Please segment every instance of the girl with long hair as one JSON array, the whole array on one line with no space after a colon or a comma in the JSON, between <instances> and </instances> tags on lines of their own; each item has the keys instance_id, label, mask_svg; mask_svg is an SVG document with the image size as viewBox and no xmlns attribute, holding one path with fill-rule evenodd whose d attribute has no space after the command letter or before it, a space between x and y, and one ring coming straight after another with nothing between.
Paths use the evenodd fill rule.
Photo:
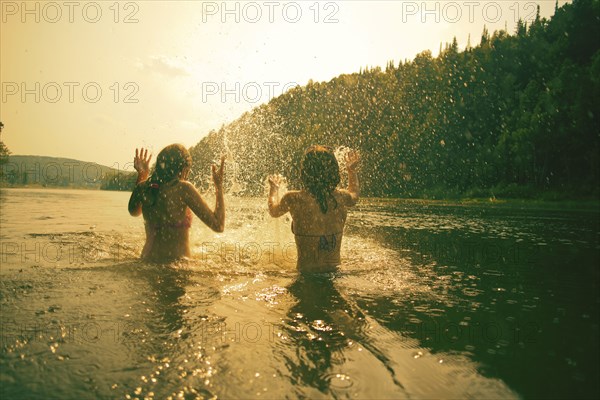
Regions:
<instances>
[{"instance_id":1,"label":"girl with long hair","mask_svg":"<svg viewBox=\"0 0 600 400\"><path fill-rule=\"evenodd\" d=\"M224 156L221 160L220 167L212 165L212 175L215 186L216 201L214 212L210 209L192 183L187 180L193 160L187 149L182 144L173 144L166 147L158 154L154 170L150 173L150 165L151 155L145 149L135 150L134 167L138 173L137 182L129 201L128 210L133 217L143 214L146 233L146 239L141 258L154 261L165 261L190 256L189 239L189 230L192 220L192 212L216 233L224 231L225 209L223 191Z\"/></svg>"},{"instance_id":2,"label":"girl with long hair","mask_svg":"<svg viewBox=\"0 0 600 400\"><path fill-rule=\"evenodd\" d=\"M358 178L356 171L360 158L358 152L349 152L346 157L346 166L349 181L347 189L338 189L340 174L338 162L332 150L323 146L313 145L306 150L301 165L301 174L302 189L297 191L289 191L279 200L278 192L280 181L278 176L269 176L270 191L268 201L269 212L272 217L279 217L290 211L292 219L292 232L294 233L298 256L297 267L300 271L322 272L335 270L340 263L340 253L343 231L347 215L347 208L355 205L358 201L360 192Z\"/></svg>"}]
</instances>

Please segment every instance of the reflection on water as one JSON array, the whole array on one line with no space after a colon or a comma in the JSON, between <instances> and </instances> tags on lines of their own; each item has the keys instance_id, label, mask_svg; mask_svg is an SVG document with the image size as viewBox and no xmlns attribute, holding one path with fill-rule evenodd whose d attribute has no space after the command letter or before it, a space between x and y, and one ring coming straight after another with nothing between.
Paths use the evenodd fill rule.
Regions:
<instances>
[{"instance_id":1,"label":"reflection on water","mask_svg":"<svg viewBox=\"0 0 600 400\"><path fill-rule=\"evenodd\" d=\"M369 337L370 326L361 310L344 298L336 288L333 276L321 275L300 275L287 288L295 303L288 311L284 329L290 340L281 352L290 373L291 381L295 387L298 395L302 396L307 388L313 388L326 395L358 395L360 398L394 394L395 397L406 397L403 384L398 381L392 362L382 351L377 348ZM365 387L362 370L379 368L377 380L380 384L385 383L386 390L379 393L377 388ZM369 353L375 359L374 363L366 357L357 365L356 355L352 355L355 349L359 352ZM288 355L290 344L296 350L294 358ZM355 381L361 382L352 390Z\"/></svg>"},{"instance_id":2,"label":"reflection on water","mask_svg":"<svg viewBox=\"0 0 600 400\"><path fill-rule=\"evenodd\" d=\"M364 316L355 313L335 288L332 278L319 276L299 276L287 289L296 301L287 313L287 322L284 326L291 344L296 350L296 357L290 357L285 354L287 347L282 352L291 375L292 383L296 386L306 386L315 388L324 393L329 393L340 386L344 389L351 386L352 379L340 371L336 373L332 372L343 364L343 349L352 344L353 332L344 332L346 327L357 327L365 323Z\"/></svg>"},{"instance_id":3,"label":"reflection on water","mask_svg":"<svg viewBox=\"0 0 600 400\"><path fill-rule=\"evenodd\" d=\"M229 199L227 231L216 235L196 221L192 229L193 258L169 265L145 264L137 259L143 243L142 221L127 217L127 194L90 191L33 190L2 190L0 296L1 314L0 391L3 398L208 398L215 397L236 398L439 398L598 397L598 254L598 213L503 205L460 205L404 201L364 201L349 217L343 250L344 264L336 274L300 275L294 271L295 251L288 221L268 218L263 200Z\"/></svg>"}]
</instances>

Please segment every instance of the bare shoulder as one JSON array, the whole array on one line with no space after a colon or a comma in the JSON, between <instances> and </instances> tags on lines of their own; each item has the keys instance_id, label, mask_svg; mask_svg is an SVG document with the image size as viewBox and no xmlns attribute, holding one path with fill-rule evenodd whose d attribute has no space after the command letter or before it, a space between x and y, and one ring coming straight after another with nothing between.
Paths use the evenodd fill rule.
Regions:
<instances>
[{"instance_id":1,"label":"bare shoulder","mask_svg":"<svg viewBox=\"0 0 600 400\"><path fill-rule=\"evenodd\" d=\"M289 191L285 193L282 197L280 201L280 204L286 208L294 207L299 205L302 202L303 194L301 191L292 190L294 191Z\"/></svg>"},{"instance_id":2,"label":"bare shoulder","mask_svg":"<svg viewBox=\"0 0 600 400\"><path fill-rule=\"evenodd\" d=\"M189 181L185 180L180 180L178 183L178 187L179 187L184 190L197 190L195 186Z\"/></svg>"},{"instance_id":3,"label":"bare shoulder","mask_svg":"<svg viewBox=\"0 0 600 400\"><path fill-rule=\"evenodd\" d=\"M287 198L290 200L296 200L300 198L301 198L302 192L297 190L293 190L285 193L282 198Z\"/></svg>"},{"instance_id":4,"label":"bare shoulder","mask_svg":"<svg viewBox=\"0 0 600 400\"><path fill-rule=\"evenodd\" d=\"M197 189L194 184L189 181L185 180L182 180L177 183L176 187L176 190L182 194L189 195L195 195L199 193Z\"/></svg>"},{"instance_id":5,"label":"bare shoulder","mask_svg":"<svg viewBox=\"0 0 600 400\"><path fill-rule=\"evenodd\" d=\"M340 190L336 190L335 194L337 199L343 204L351 207L357 204L359 199L359 197L355 194L345 189L338 189Z\"/></svg>"}]
</instances>

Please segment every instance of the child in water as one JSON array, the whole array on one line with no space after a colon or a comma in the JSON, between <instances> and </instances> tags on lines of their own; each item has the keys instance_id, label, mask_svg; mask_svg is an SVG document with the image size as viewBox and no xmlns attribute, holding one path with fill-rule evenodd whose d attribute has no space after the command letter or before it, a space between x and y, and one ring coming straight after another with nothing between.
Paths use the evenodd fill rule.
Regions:
<instances>
[{"instance_id":1,"label":"child in water","mask_svg":"<svg viewBox=\"0 0 600 400\"><path fill-rule=\"evenodd\" d=\"M273 217L279 217L290 211L292 219L292 232L294 233L298 256L297 267L300 271L320 272L335 271L340 262L340 249L348 207L354 206L359 201L359 185L356 169L360 158L357 152L350 152L346 157L346 166L349 181L347 190L337 189L340 179L339 165L333 152L326 147L315 145L306 149L301 166L301 174L302 190L288 192L279 200L278 192L280 181L278 176L269 176L270 190L268 201L269 214Z\"/></svg>"},{"instance_id":2,"label":"child in water","mask_svg":"<svg viewBox=\"0 0 600 400\"><path fill-rule=\"evenodd\" d=\"M189 230L192 220L192 212L200 218L208 227L217 232L224 232L225 210L223 192L224 156L219 167L212 165L212 175L215 186L216 200L214 211L210 209L192 183L187 180L193 160L187 149L182 144L173 144L166 147L158 154L155 167L151 174L149 166L151 157L145 149L135 150L134 167L138 174L136 185L130 198L128 208L132 216L143 214L146 233L146 242L142 251L142 259L157 261L164 261L190 256L189 239Z\"/></svg>"}]
</instances>

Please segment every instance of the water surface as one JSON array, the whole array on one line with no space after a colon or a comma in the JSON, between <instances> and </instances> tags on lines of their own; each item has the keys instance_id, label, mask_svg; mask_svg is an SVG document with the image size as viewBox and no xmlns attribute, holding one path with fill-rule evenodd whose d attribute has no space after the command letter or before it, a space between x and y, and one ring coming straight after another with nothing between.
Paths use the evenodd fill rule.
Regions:
<instances>
[{"instance_id":1,"label":"water surface","mask_svg":"<svg viewBox=\"0 0 600 400\"><path fill-rule=\"evenodd\" d=\"M142 219L129 217L126 208L129 193L69 190L0 189L1 254L0 285L0 395L4 398L274 398L598 398L599 233L597 211L490 203L466 205L398 200L363 200L349 216L342 251L344 262L338 273L302 277L294 269L295 249L287 218L270 219L264 199L227 199L226 232L216 235L195 219L191 233L193 258L169 265L146 264L138 260L144 239Z\"/></svg>"}]
</instances>

